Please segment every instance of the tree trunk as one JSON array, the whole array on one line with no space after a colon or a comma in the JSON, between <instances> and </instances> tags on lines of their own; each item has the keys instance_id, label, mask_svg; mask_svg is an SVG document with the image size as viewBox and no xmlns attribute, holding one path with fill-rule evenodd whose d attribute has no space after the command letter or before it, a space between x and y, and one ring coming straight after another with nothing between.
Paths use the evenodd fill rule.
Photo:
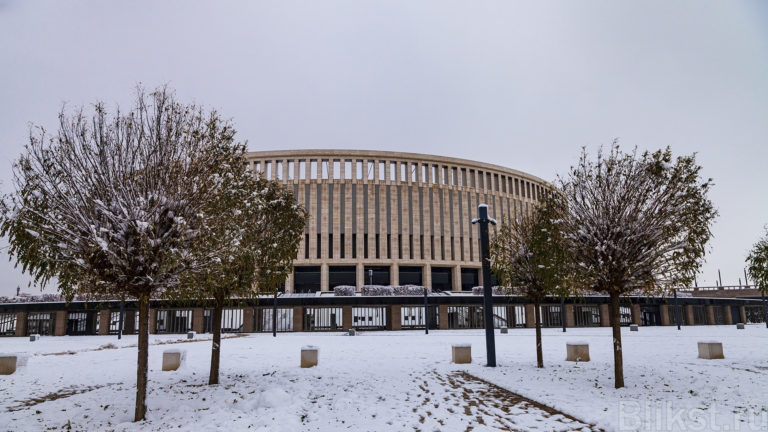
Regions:
<instances>
[{"instance_id":1,"label":"tree trunk","mask_svg":"<svg viewBox=\"0 0 768 432\"><path fill-rule=\"evenodd\" d=\"M137 369L137 386L134 421L141 421L145 419L146 411L147 378L148 368L149 308L149 295L141 295L138 300L139 306L138 352Z\"/></svg>"},{"instance_id":2,"label":"tree trunk","mask_svg":"<svg viewBox=\"0 0 768 432\"><path fill-rule=\"evenodd\" d=\"M541 319L540 302L535 300L534 305L535 328L536 340L537 364L538 368L544 368L543 361L542 341L541 332Z\"/></svg>"},{"instance_id":3,"label":"tree trunk","mask_svg":"<svg viewBox=\"0 0 768 432\"><path fill-rule=\"evenodd\" d=\"M613 339L614 361L615 388L620 388L624 387L623 367L623 359L621 337L620 306L620 300L618 292L610 292L610 300L611 304L610 311L610 319L612 327Z\"/></svg>"},{"instance_id":4,"label":"tree trunk","mask_svg":"<svg viewBox=\"0 0 768 432\"><path fill-rule=\"evenodd\" d=\"M214 309L212 328L213 336L209 382L210 385L219 383L220 347L221 341L221 325L223 305L221 301L216 301Z\"/></svg>"}]
</instances>

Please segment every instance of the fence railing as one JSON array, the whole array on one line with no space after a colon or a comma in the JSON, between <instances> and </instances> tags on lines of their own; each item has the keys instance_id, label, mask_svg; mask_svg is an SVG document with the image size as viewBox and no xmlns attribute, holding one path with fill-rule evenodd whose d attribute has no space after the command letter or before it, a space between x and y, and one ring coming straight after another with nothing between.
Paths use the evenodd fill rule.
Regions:
<instances>
[{"instance_id":1,"label":"fence railing","mask_svg":"<svg viewBox=\"0 0 768 432\"><path fill-rule=\"evenodd\" d=\"M275 325L272 315L276 314L276 331L338 331L354 328L362 330L423 329L427 320L431 329L480 329L484 327L483 302L479 296L437 294L429 296L429 314L425 316L423 296L336 297L330 296L278 296L276 312L271 297L268 303L254 304L244 301L238 306L225 308L222 315L222 332L271 332ZM0 304L0 336L23 336L36 333L43 335L69 335L114 334L120 331L120 302L91 303L79 302L30 303ZM754 299L684 297L678 299L680 320L682 325L721 325L739 322L752 323L764 321L761 302ZM608 298L596 296L565 300L565 309L561 310L560 299L546 299L540 307L542 327L561 327L564 320L567 327L591 327L608 325L609 320L602 314L607 312ZM202 333L212 331L212 311L210 304L190 304L186 307L176 307L170 302L153 301L150 310L150 333L182 333L192 330ZM633 323L647 326L676 324L672 298L633 297L623 299L620 308L621 326ZM492 315L494 328L533 327L533 306L525 298L495 296ZM139 325L135 302L125 301L122 332L126 334L135 333Z\"/></svg>"}]
</instances>

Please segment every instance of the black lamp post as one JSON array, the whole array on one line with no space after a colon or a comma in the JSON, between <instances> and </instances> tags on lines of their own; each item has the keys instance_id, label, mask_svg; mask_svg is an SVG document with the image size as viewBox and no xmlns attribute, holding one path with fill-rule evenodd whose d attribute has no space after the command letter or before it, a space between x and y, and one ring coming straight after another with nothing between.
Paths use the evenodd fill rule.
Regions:
<instances>
[{"instance_id":1,"label":"black lamp post","mask_svg":"<svg viewBox=\"0 0 768 432\"><path fill-rule=\"evenodd\" d=\"M488 208L487 204L480 204L478 207L478 218L472 220L472 224L479 224L480 237L481 241L481 249L484 295L484 314L486 341L487 359L487 366L492 367L496 366L494 331L493 318L493 305L491 281L489 239L488 224L496 225L496 221L488 216Z\"/></svg>"},{"instance_id":2,"label":"black lamp post","mask_svg":"<svg viewBox=\"0 0 768 432\"><path fill-rule=\"evenodd\" d=\"M272 325L273 327L273 337L276 337L277 315L277 301L278 293L277 288L274 294L273 309Z\"/></svg>"},{"instance_id":3,"label":"black lamp post","mask_svg":"<svg viewBox=\"0 0 768 432\"><path fill-rule=\"evenodd\" d=\"M425 334L429 334L429 319L428 292L426 286L424 289L424 310L425 330Z\"/></svg>"},{"instance_id":4,"label":"black lamp post","mask_svg":"<svg viewBox=\"0 0 768 432\"><path fill-rule=\"evenodd\" d=\"M561 311L562 331L566 333L566 316L565 311L564 296L561 296Z\"/></svg>"},{"instance_id":5,"label":"black lamp post","mask_svg":"<svg viewBox=\"0 0 768 432\"><path fill-rule=\"evenodd\" d=\"M766 305L766 301L765 290L761 290L761 295L763 310L764 319L766 324L766 328L768 328L768 308Z\"/></svg>"},{"instance_id":6,"label":"black lamp post","mask_svg":"<svg viewBox=\"0 0 768 432\"><path fill-rule=\"evenodd\" d=\"M123 299L120 304L119 320L118 329L118 340L120 340L122 335L124 322L125 300Z\"/></svg>"},{"instance_id":7,"label":"black lamp post","mask_svg":"<svg viewBox=\"0 0 768 432\"><path fill-rule=\"evenodd\" d=\"M675 288L673 289L674 297L675 318L676 322L678 331L679 330L681 330L680 316L679 309L677 293L677 289Z\"/></svg>"}]
</instances>

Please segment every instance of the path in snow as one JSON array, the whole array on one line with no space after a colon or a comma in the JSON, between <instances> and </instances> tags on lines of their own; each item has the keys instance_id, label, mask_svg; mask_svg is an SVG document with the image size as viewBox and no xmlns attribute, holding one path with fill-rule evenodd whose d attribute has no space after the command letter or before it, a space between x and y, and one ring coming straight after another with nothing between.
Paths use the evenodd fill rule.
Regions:
<instances>
[{"instance_id":1,"label":"path in snow","mask_svg":"<svg viewBox=\"0 0 768 432\"><path fill-rule=\"evenodd\" d=\"M465 372L456 372L446 375L434 371L418 386L422 392L420 408L414 408L413 412L419 414L419 421L421 425L429 418L443 426L456 423L457 417L463 416L467 432L476 429L488 429L504 431L536 430L557 431L599 431L600 429L561 412L516 394ZM438 411L441 404L449 406L444 410ZM434 384L439 384L440 388L434 390ZM422 431L416 425L414 431ZM438 393L444 394L441 398Z\"/></svg>"}]
</instances>

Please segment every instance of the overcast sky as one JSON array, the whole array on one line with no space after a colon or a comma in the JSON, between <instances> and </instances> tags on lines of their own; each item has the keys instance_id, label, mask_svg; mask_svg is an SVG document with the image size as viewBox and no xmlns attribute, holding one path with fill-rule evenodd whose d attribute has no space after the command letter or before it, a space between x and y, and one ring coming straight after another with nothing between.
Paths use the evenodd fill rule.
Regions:
<instances>
[{"instance_id":1,"label":"overcast sky","mask_svg":"<svg viewBox=\"0 0 768 432\"><path fill-rule=\"evenodd\" d=\"M12 2L0 0L0 179L3 191L10 191L11 167L27 139L29 121L55 130L57 113L64 102L75 107L99 101L128 106L137 82L151 88L168 82L182 100L201 103L234 119L241 140L247 140L251 150L318 148L339 148L408 151L465 158L512 167L551 180L574 163L582 145L593 151L617 137L626 148L655 149L670 145L676 154L696 153L706 175L716 180L712 198L720 212L711 249L698 284L712 285L720 268L724 284L739 282L747 250L761 236L768 217L768 1L557 2L341 1L217 2ZM0 295L12 294L28 280L0 255Z\"/></svg>"}]
</instances>

